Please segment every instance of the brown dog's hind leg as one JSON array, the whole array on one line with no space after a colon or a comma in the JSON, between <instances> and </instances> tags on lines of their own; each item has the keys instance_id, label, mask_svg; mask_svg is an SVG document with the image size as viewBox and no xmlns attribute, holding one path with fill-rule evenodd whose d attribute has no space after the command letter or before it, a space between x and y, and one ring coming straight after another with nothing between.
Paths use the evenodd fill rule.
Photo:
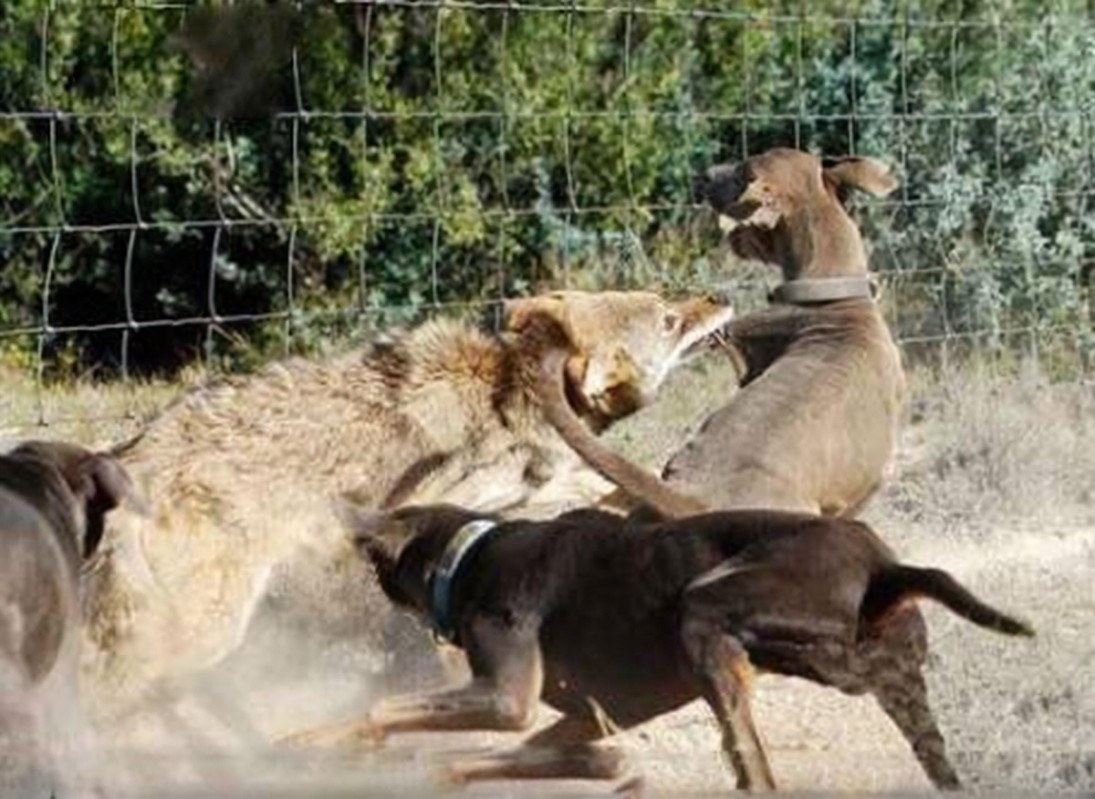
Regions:
<instances>
[{"instance_id":1,"label":"brown dog's hind leg","mask_svg":"<svg viewBox=\"0 0 1095 799\"><path fill-rule=\"evenodd\" d=\"M911 605L878 629L878 638L861 642L859 655L867 659L869 689L908 742L925 772L938 789L955 790L961 787L960 781L946 754L944 739L935 719L929 703L927 687L920 667L927 649L926 630L920 611Z\"/></svg>"},{"instance_id":2,"label":"brown dog's hind leg","mask_svg":"<svg viewBox=\"0 0 1095 799\"><path fill-rule=\"evenodd\" d=\"M742 790L775 790L776 786L759 733L754 724L750 708L749 695L752 668L746 651L739 641L715 624L700 618L685 618L682 633L685 649L697 673L704 697L715 713L723 734L723 748L737 777L737 787Z\"/></svg>"}]
</instances>

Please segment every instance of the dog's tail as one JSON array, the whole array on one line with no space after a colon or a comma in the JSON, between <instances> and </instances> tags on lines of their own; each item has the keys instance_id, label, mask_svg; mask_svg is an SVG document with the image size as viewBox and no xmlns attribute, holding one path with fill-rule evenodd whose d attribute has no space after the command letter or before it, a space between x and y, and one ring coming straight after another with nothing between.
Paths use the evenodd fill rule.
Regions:
<instances>
[{"instance_id":1,"label":"dog's tail","mask_svg":"<svg viewBox=\"0 0 1095 799\"><path fill-rule=\"evenodd\" d=\"M864 603L864 615L869 624L878 625L905 601L923 597L935 600L964 618L978 625L1006 635L1033 636L1034 632L1030 625L992 607L979 599L948 573L940 569L893 564L872 579Z\"/></svg>"}]
</instances>

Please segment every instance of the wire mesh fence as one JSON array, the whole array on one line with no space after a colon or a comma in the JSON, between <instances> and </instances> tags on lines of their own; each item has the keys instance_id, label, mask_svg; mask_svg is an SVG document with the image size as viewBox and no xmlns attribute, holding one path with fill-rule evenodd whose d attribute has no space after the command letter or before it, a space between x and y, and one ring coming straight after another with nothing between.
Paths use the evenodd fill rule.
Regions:
<instances>
[{"instance_id":1,"label":"wire mesh fence","mask_svg":"<svg viewBox=\"0 0 1095 799\"><path fill-rule=\"evenodd\" d=\"M0 435L79 424L114 431L176 393L130 395L124 386L198 362L211 370L241 370L286 353L311 352L432 313L496 315L501 300L550 287L656 288L669 292L730 288L742 313L762 303L774 275L732 261L719 245L716 226L693 192L693 175L716 163L787 145L828 154L869 154L890 163L903 184L896 194L857 208L889 321L908 359L1035 358L1050 375L1088 377L1095 343L1091 303L1095 238L1091 214L1095 26L1086 3L905 1L724 3L713 0L605 0L550 2L447 0L275 4L6 0L0 12L0 411ZM940 704L964 767L993 789L1016 783L1074 790L1092 784L1084 674L1091 659L1079 589L1060 590L1063 571L1017 558L990 580L1011 585L1024 575L1056 626L1039 632L1042 650L974 649L960 623L933 623L933 644L971 673L939 672L956 685ZM786 764L802 759L805 785L830 784L826 769L862 768L878 755L847 714L849 731L833 726L776 751ZM219 794L335 795L362 787L332 774L278 784L231 783ZM1005 666L1024 674L1038 661L1041 676L1010 697L997 694ZM138 758L161 796L168 771L152 752ZM1086 539L1057 559L1074 565L1078 586L1091 551ZM698 769L690 738L664 760ZM380 770L364 776L377 793L389 791ZM219 793L200 783L192 795ZM771 719L802 715L793 707Z\"/></svg>"},{"instance_id":2,"label":"wire mesh fence","mask_svg":"<svg viewBox=\"0 0 1095 799\"><path fill-rule=\"evenodd\" d=\"M490 312L501 299L547 287L654 287L674 292L731 284L743 310L763 301L765 276L728 261L692 188L692 176L709 165L781 146L873 155L891 163L903 182L897 194L859 209L890 322L909 357L947 358L964 352L1032 356L1067 375L1084 369L1092 351L1091 127L1095 64L1088 56L1094 28L1085 4L904 2L723 4L699 2L368 2L201 6L172 2L41 3L24 0L4 10L0 88L0 254L5 264L0 300L0 354L39 385L83 375L114 377L170 373L192 360L229 370L433 312ZM12 421L34 425L52 421L42 402L33 417Z\"/></svg>"}]
</instances>

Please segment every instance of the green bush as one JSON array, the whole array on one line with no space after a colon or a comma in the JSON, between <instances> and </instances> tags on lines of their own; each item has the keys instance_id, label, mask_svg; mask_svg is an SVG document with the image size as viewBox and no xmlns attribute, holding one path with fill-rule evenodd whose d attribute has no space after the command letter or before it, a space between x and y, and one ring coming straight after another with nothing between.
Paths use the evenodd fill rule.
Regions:
<instances>
[{"instance_id":1,"label":"green bush","mask_svg":"<svg viewBox=\"0 0 1095 799\"><path fill-rule=\"evenodd\" d=\"M365 327L406 319L436 305L483 302L549 285L686 287L728 279L707 223L692 203L691 175L712 163L776 145L874 154L897 165L905 184L893 201L869 203L863 216L876 267L890 278L897 332L916 340L1006 348L1051 340L1090 350L1089 122L1095 63L1087 54L1093 28L1080 8L1048 15L1034 2L896 2L737 3L727 12L697 13L683 0L647 0L636 14L590 2L571 12L541 7L287 4L235 6L219 17L208 4L192 8L6 1L0 15L0 330L19 346L34 350L45 307L51 328L106 328L49 334L45 354L75 346L87 365L145 371L169 371L200 355L261 357L269 349L311 349Z\"/></svg>"}]
</instances>

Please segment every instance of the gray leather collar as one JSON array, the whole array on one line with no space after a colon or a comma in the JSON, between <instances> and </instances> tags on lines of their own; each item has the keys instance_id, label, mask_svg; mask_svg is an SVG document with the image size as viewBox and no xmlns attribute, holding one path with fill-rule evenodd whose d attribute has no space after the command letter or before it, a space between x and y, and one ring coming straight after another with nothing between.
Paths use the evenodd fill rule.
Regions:
<instances>
[{"instance_id":1,"label":"gray leather collar","mask_svg":"<svg viewBox=\"0 0 1095 799\"><path fill-rule=\"evenodd\" d=\"M769 301L773 303L801 305L824 303L845 299L860 298L873 299L877 294L877 286L869 276L853 276L855 277L807 278L784 282L773 290L769 295Z\"/></svg>"}]
</instances>

